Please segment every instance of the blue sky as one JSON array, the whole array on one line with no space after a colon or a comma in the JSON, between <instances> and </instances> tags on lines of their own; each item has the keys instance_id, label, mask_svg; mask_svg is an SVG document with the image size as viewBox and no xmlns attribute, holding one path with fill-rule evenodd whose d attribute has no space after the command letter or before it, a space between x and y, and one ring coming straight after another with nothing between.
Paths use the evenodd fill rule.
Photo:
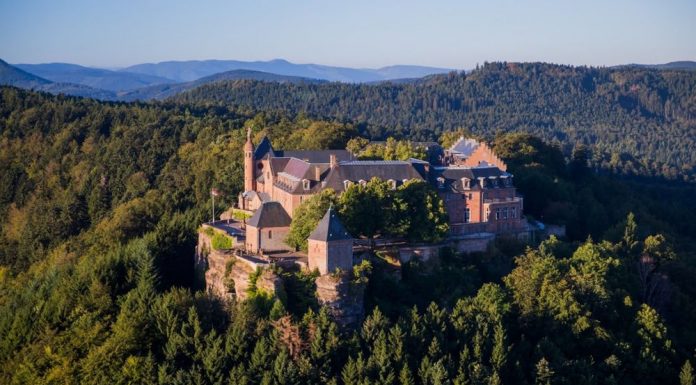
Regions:
<instances>
[{"instance_id":1,"label":"blue sky","mask_svg":"<svg viewBox=\"0 0 696 385\"><path fill-rule=\"evenodd\" d=\"M377 67L394 64L415 64L467 69L485 61L537 61L581 65L611 65L629 63L659 63L677 60L696 60L696 0L537 1L507 0L470 1L306 0L189 1L169 0L0 0L0 58L12 63L68 62L92 66L120 67L138 63L171 60L212 59L263 60L282 58L295 62L360 67Z\"/></svg>"}]
</instances>

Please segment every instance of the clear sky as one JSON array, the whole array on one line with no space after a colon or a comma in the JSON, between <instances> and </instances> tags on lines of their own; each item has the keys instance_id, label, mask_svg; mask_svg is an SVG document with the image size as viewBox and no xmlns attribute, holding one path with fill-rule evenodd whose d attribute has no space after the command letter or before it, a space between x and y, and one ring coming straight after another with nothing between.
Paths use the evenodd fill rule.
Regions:
<instances>
[{"instance_id":1,"label":"clear sky","mask_svg":"<svg viewBox=\"0 0 696 385\"><path fill-rule=\"evenodd\" d=\"M219 0L0 0L0 58L12 63L68 62L92 66L119 67L146 62L201 59L265 60L283 58L293 62L362 67L376 67L394 64L415 64L467 69L485 61L537 61L581 65L612 65L630 63L660 63L677 60L696 60L696 0L546 0L455 0L447 1L335 0Z\"/></svg>"}]
</instances>

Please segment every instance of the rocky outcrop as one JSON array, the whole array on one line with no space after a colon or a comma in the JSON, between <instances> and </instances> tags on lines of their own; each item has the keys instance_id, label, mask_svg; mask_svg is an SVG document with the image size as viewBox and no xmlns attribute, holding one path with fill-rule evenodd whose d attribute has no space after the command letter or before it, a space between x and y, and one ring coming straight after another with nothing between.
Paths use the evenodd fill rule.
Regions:
<instances>
[{"instance_id":1,"label":"rocky outcrop","mask_svg":"<svg viewBox=\"0 0 696 385\"><path fill-rule=\"evenodd\" d=\"M264 269L261 274L258 278L256 282L256 287L257 291L262 292L279 297L284 296L284 285L282 280L273 270L269 269Z\"/></svg>"},{"instance_id":2,"label":"rocky outcrop","mask_svg":"<svg viewBox=\"0 0 696 385\"><path fill-rule=\"evenodd\" d=\"M365 283L353 281L350 273L344 273L339 275L330 274L319 276L316 280L316 294L319 304L326 307L329 313L336 323L343 328L353 329L359 326L364 317L364 297Z\"/></svg>"},{"instance_id":3,"label":"rocky outcrop","mask_svg":"<svg viewBox=\"0 0 696 385\"><path fill-rule=\"evenodd\" d=\"M229 253L214 250L208 254L206 258L207 262L207 267L204 274L206 291L211 294L223 299L230 299L231 295L230 289L228 286L227 277L229 273L228 268L229 264L234 263L235 256Z\"/></svg>"},{"instance_id":4,"label":"rocky outcrop","mask_svg":"<svg viewBox=\"0 0 696 385\"><path fill-rule=\"evenodd\" d=\"M228 273L226 276L227 281L234 285L234 292L237 299L241 301L246 300L252 291L261 292L273 296L280 296L284 295L284 286L282 280L269 266L263 267L255 267L251 264L246 262L243 258L237 257L232 265L228 269Z\"/></svg>"}]
</instances>

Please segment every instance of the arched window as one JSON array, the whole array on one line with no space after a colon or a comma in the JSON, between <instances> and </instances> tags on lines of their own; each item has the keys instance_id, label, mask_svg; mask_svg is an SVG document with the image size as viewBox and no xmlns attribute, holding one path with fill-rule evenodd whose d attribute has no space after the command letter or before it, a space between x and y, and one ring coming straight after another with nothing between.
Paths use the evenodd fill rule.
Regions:
<instances>
[{"instance_id":1,"label":"arched window","mask_svg":"<svg viewBox=\"0 0 696 385\"><path fill-rule=\"evenodd\" d=\"M344 189L348 189L352 183L350 180L345 180L343 181Z\"/></svg>"},{"instance_id":2,"label":"arched window","mask_svg":"<svg viewBox=\"0 0 696 385\"><path fill-rule=\"evenodd\" d=\"M464 177L463 179L462 177L462 185L464 189L469 189L471 186L471 180L468 178Z\"/></svg>"},{"instance_id":3,"label":"arched window","mask_svg":"<svg viewBox=\"0 0 696 385\"><path fill-rule=\"evenodd\" d=\"M387 181L390 188L390 189L395 190L397 185L396 181L392 179L390 179Z\"/></svg>"},{"instance_id":4,"label":"arched window","mask_svg":"<svg viewBox=\"0 0 696 385\"><path fill-rule=\"evenodd\" d=\"M445 180L446 179L442 177L438 177L437 180L438 189L439 188L443 188L444 186Z\"/></svg>"},{"instance_id":5,"label":"arched window","mask_svg":"<svg viewBox=\"0 0 696 385\"><path fill-rule=\"evenodd\" d=\"M362 186L364 186L368 183L365 180L361 179L360 178L359 183Z\"/></svg>"},{"instance_id":6,"label":"arched window","mask_svg":"<svg viewBox=\"0 0 696 385\"><path fill-rule=\"evenodd\" d=\"M310 181L306 179L303 179L302 181L303 185L303 189L305 190L309 190L310 188Z\"/></svg>"}]
</instances>

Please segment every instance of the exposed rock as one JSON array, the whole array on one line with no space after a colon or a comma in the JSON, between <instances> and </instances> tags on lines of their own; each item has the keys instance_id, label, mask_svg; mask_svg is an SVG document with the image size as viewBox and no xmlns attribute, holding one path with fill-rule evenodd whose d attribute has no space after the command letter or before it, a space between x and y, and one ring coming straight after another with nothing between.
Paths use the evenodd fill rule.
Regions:
<instances>
[{"instance_id":1,"label":"exposed rock","mask_svg":"<svg viewBox=\"0 0 696 385\"><path fill-rule=\"evenodd\" d=\"M248 292L251 285L250 276L254 271L249 265L235 261L234 265L232 265L227 278L234 282L234 289L237 300L244 300L248 298Z\"/></svg>"},{"instance_id":2,"label":"exposed rock","mask_svg":"<svg viewBox=\"0 0 696 385\"><path fill-rule=\"evenodd\" d=\"M256 270L248 263L244 263L243 259L234 257L236 262L228 269L229 271L225 278L234 283L234 291L237 299L241 301L246 300L249 296L249 290L253 284L252 279L255 279L255 286L257 291L271 295L280 296L284 295L284 288L282 280L273 270L268 267L263 268L259 276L255 278L251 278L256 274Z\"/></svg>"},{"instance_id":3,"label":"exposed rock","mask_svg":"<svg viewBox=\"0 0 696 385\"><path fill-rule=\"evenodd\" d=\"M280 296L284 295L284 287L282 279L271 269L264 269L260 276L258 278L256 282L256 286L257 290L273 295Z\"/></svg>"},{"instance_id":4,"label":"exposed rock","mask_svg":"<svg viewBox=\"0 0 696 385\"><path fill-rule=\"evenodd\" d=\"M323 306L327 307L329 313L337 324L343 328L355 328L362 322L364 315L364 294L365 284L353 282L349 273L344 273L339 275L335 275L329 274L320 276L316 280L316 293L319 304Z\"/></svg>"}]
</instances>

